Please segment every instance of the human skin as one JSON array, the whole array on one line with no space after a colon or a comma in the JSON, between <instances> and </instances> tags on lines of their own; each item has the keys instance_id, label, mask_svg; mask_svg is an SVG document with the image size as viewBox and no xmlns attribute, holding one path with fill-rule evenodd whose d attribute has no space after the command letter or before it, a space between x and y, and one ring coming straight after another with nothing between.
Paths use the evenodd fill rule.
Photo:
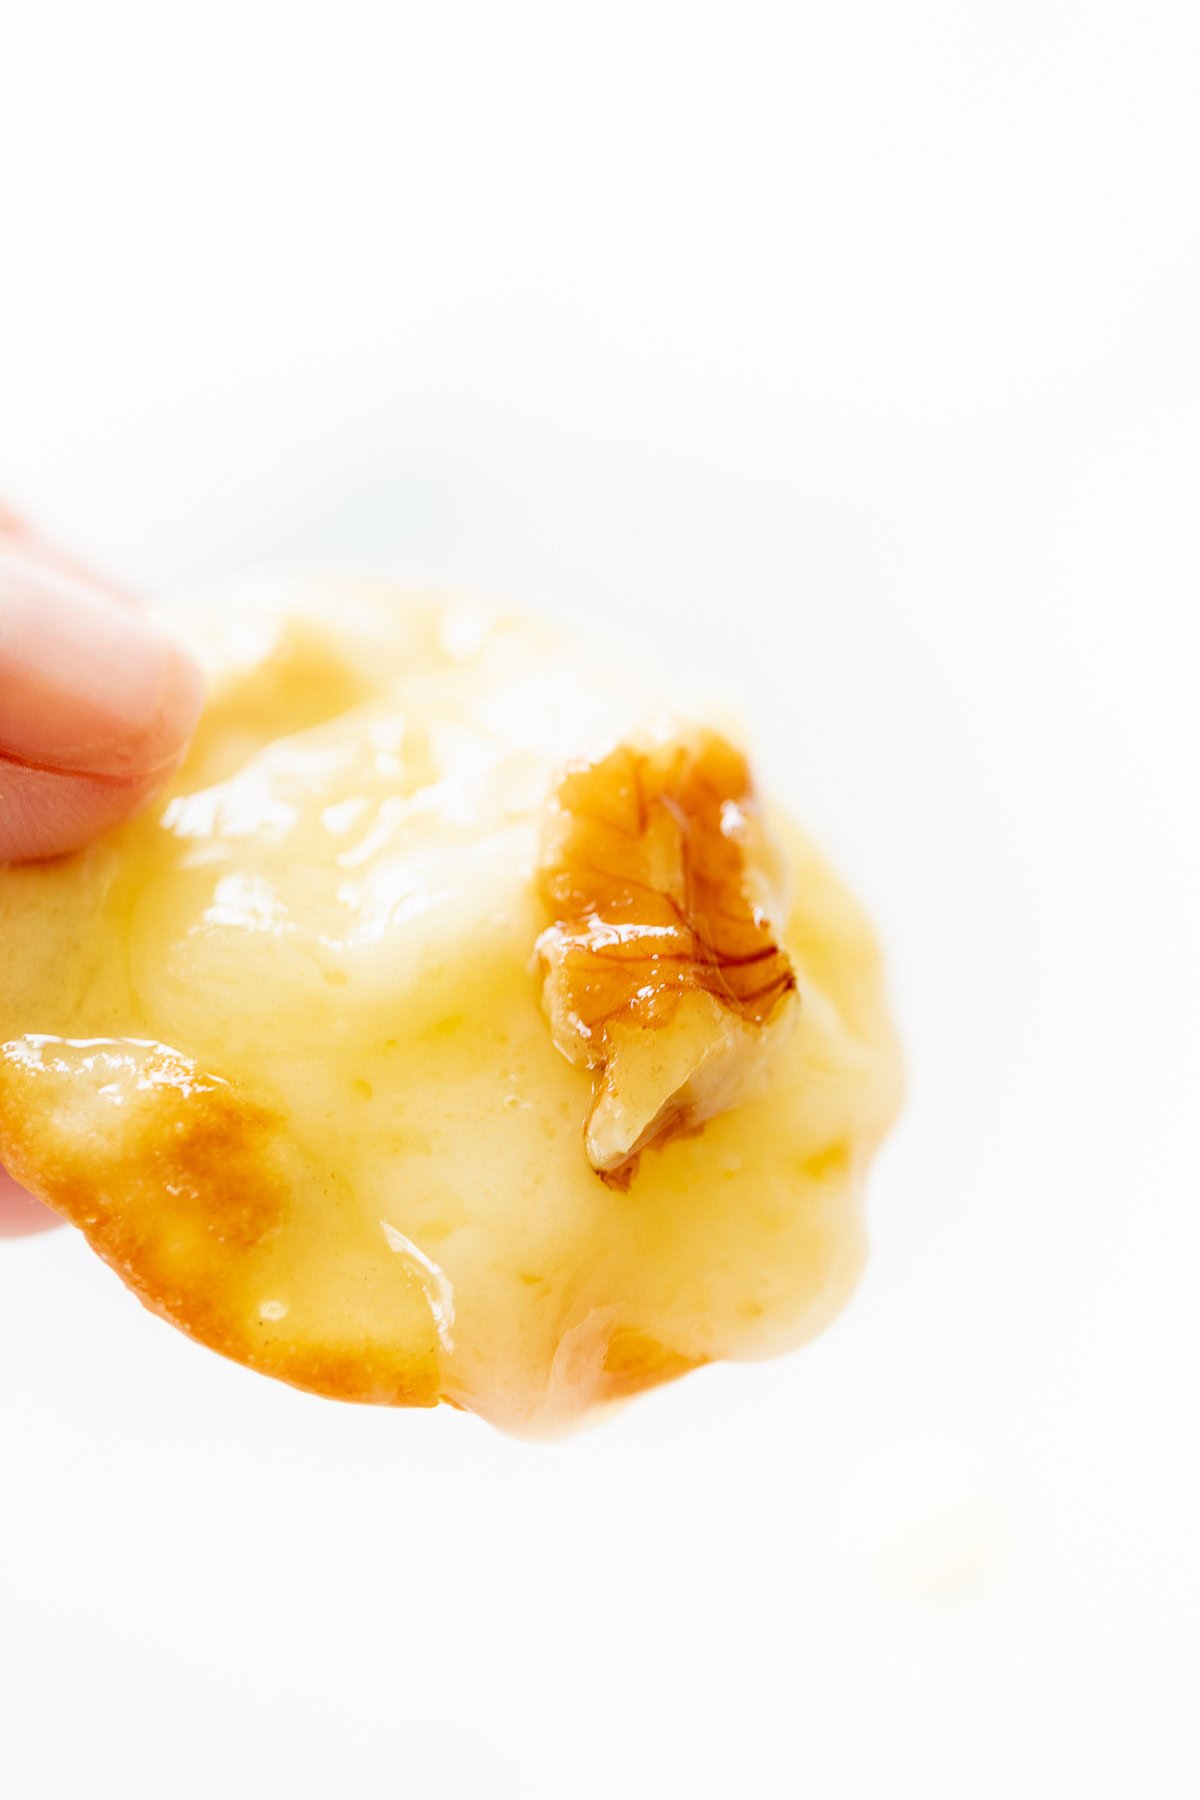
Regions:
<instances>
[{"instance_id":1,"label":"human skin","mask_svg":"<svg viewBox=\"0 0 1200 1800\"><path fill-rule=\"evenodd\" d=\"M134 599L89 573L0 507L0 864L53 857L78 849L99 832L136 812L174 771L186 747L204 699L201 674L187 654L146 621ZM23 1235L58 1222L0 1169L0 1237Z\"/></svg>"}]
</instances>

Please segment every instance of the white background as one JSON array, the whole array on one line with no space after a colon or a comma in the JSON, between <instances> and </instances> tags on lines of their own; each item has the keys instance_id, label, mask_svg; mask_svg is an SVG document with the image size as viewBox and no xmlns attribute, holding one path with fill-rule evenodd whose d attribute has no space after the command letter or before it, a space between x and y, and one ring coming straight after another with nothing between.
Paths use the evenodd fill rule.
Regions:
<instances>
[{"instance_id":1,"label":"white background","mask_svg":"<svg viewBox=\"0 0 1200 1800\"><path fill-rule=\"evenodd\" d=\"M764 759L871 904L886 939L913 1079L907 1112L872 1184L873 1262L855 1303L818 1345L776 1365L704 1372L553 1450L510 1443L469 1418L339 1409L229 1367L148 1318L69 1233L0 1245L0 1789L7 1796L469 1795L1200 1795L1197 1328L1200 903L1196 784L1200 17L1194 6L1045 0L712 5L699 3L81 4L3 0L0 39L0 490L94 560L155 595L262 564L353 561L634 625L750 697Z\"/></svg>"}]
</instances>

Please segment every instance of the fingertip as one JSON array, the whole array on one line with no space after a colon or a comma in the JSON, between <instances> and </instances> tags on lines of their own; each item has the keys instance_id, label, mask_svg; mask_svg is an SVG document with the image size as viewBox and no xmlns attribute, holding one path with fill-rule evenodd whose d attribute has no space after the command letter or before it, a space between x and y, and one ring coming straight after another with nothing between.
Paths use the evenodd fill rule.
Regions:
<instances>
[{"instance_id":1,"label":"fingertip","mask_svg":"<svg viewBox=\"0 0 1200 1800\"><path fill-rule=\"evenodd\" d=\"M157 766L164 773L176 767L191 740L205 703L206 687L205 677L199 665L182 646L168 638L161 697L158 712L157 744L161 759Z\"/></svg>"},{"instance_id":2,"label":"fingertip","mask_svg":"<svg viewBox=\"0 0 1200 1800\"><path fill-rule=\"evenodd\" d=\"M43 858L79 848L95 834L133 814L178 766L204 704L202 671L182 647L128 604L119 604L107 590L66 569L35 546L10 536L0 551L0 861Z\"/></svg>"}]
</instances>

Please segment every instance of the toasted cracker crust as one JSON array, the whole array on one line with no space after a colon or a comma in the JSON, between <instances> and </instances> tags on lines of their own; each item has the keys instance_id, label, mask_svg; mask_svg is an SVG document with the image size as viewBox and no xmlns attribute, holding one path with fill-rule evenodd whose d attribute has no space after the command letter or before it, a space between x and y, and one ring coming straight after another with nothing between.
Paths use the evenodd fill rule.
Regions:
<instances>
[{"instance_id":1,"label":"toasted cracker crust","mask_svg":"<svg viewBox=\"0 0 1200 1800\"><path fill-rule=\"evenodd\" d=\"M399 1406L433 1406L440 1399L436 1358L375 1344L333 1348L267 1335L239 1306L247 1269L286 1227L291 1197L283 1119L166 1046L110 1040L78 1045L28 1037L0 1046L0 1160L25 1187L84 1232L91 1246L150 1310L220 1354L310 1392L344 1400Z\"/></svg>"}]
</instances>

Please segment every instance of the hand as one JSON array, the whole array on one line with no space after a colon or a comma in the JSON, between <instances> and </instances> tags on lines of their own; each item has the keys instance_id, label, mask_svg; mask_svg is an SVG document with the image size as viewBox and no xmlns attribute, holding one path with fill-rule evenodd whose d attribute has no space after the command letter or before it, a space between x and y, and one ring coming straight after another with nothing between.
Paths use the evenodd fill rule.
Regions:
<instances>
[{"instance_id":1,"label":"hand","mask_svg":"<svg viewBox=\"0 0 1200 1800\"><path fill-rule=\"evenodd\" d=\"M199 715L203 695L201 674L187 656L143 620L135 603L39 541L13 517L0 509L0 863L50 857L78 849L97 833L134 813L176 768ZM18 1188L0 1168L0 1236L15 1235L55 1223L54 1215Z\"/></svg>"}]
</instances>

